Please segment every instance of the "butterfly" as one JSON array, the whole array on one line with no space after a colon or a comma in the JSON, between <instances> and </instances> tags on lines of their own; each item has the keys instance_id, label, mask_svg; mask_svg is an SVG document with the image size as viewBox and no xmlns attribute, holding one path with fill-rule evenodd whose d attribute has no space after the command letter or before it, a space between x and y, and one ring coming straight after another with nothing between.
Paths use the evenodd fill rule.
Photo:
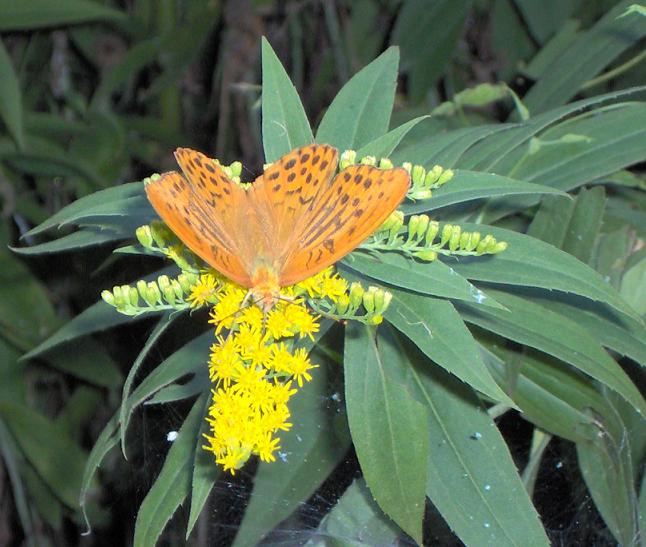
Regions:
<instances>
[{"instance_id":1,"label":"butterfly","mask_svg":"<svg viewBox=\"0 0 646 547\"><path fill-rule=\"evenodd\" d=\"M146 195L159 216L186 246L213 268L250 291L251 296L267 310L276 302L281 287L292 285L319 272L351 252L379 227L404 199L410 184L410 176L404 168L382 169L366 165L351 165L333 177L338 165L338 151L327 144L313 144L293 150L272 164L250 185L241 185L231 180L217 163L200 152L186 148L177 148L175 157L183 173L168 172L146 185Z\"/></svg>"}]
</instances>

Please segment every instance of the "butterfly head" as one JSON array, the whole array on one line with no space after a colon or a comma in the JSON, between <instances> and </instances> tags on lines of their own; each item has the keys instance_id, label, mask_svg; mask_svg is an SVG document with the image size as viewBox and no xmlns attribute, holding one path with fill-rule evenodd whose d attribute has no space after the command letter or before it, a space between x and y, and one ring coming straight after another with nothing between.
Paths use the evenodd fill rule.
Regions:
<instances>
[{"instance_id":1,"label":"butterfly head","mask_svg":"<svg viewBox=\"0 0 646 547\"><path fill-rule=\"evenodd\" d=\"M259 266L254 272L251 279L252 285L250 290L252 295L253 300L258 306L262 308L265 313L270 311L280 297L280 290L279 277L274 270L266 266Z\"/></svg>"}]
</instances>

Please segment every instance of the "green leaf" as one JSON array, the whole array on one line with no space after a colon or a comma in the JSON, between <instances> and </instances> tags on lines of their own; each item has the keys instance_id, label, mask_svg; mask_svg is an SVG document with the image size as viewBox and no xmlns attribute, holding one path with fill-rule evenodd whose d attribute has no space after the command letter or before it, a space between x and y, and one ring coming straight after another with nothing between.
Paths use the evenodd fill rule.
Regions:
<instances>
[{"instance_id":1,"label":"green leaf","mask_svg":"<svg viewBox=\"0 0 646 547\"><path fill-rule=\"evenodd\" d=\"M29 0L25 2L15 2L11 0L0 0L0 11L3 15L0 19L0 31L33 30L38 28L76 24L98 21L119 22L126 19L126 14L120 11L100 5L95 2L83 0L61 0L54 2L47 0Z\"/></svg>"},{"instance_id":2,"label":"green leaf","mask_svg":"<svg viewBox=\"0 0 646 547\"><path fill-rule=\"evenodd\" d=\"M432 447L428 460L427 495L443 516L451 528L466 545L550 545L538 516L522 483L506 444L495 423L469 388L455 378L421 359L415 359L411 371L411 382L427 409Z\"/></svg>"},{"instance_id":3,"label":"green leaf","mask_svg":"<svg viewBox=\"0 0 646 547\"><path fill-rule=\"evenodd\" d=\"M584 99L549 111L531 118L527 121L487 137L468 150L456 165L461 168L509 175L519 162L518 153L525 154L524 150L530 139L545 129L574 114L588 110L606 103L614 103L621 99L644 91L646 86L630 88ZM567 161L561 154L559 159ZM570 127L565 123L564 128Z\"/></svg>"},{"instance_id":4,"label":"green leaf","mask_svg":"<svg viewBox=\"0 0 646 547\"><path fill-rule=\"evenodd\" d=\"M432 119L427 122L423 122L410 138L406 138L403 143L393 155L393 161L397 164L408 162L415 164L419 164L428 169L437 164L445 168L453 168L465 152L479 142L498 133L506 131L516 126L509 124L500 124L463 128L442 132L433 129L432 123L436 120Z\"/></svg>"},{"instance_id":5,"label":"green leaf","mask_svg":"<svg viewBox=\"0 0 646 547\"><path fill-rule=\"evenodd\" d=\"M403 124L383 135L373 140L365 145L357 151L357 158L361 158L369 155L378 158L389 158L391 154L397 147L404 137L418 124L423 120L428 118L428 116L420 116Z\"/></svg>"},{"instance_id":6,"label":"green leaf","mask_svg":"<svg viewBox=\"0 0 646 547\"><path fill-rule=\"evenodd\" d=\"M104 229L86 226L72 233L51 241L27 247L11 247L12 251L21 255L34 255L55 253L78 250L132 238L133 234L131 230L122 228L112 229Z\"/></svg>"},{"instance_id":7,"label":"green leaf","mask_svg":"<svg viewBox=\"0 0 646 547\"><path fill-rule=\"evenodd\" d=\"M97 217L126 216L144 213L142 204L146 201L143 182L133 182L98 191L79 199L68 205L50 217L45 221L24 234L23 238L39 234L54 227L61 227L68 224L79 224L79 221ZM147 221L142 220L142 225Z\"/></svg>"},{"instance_id":8,"label":"green leaf","mask_svg":"<svg viewBox=\"0 0 646 547\"><path fill-rule=\"evenodd\" d=\"M643 287L646 287L646 256L627 270L624 274L621 284L620 293L623 298L630 302L637 312L641 315L646 315L646 292Z\"/></svg>"},{"instance_id":9,"label":"green leaf","mask_svg":"<svg viewBox=\"0 0 646 547\"><path fill-rule=\"evenodd\" d=\"M525 96L524 101L531 112L542 112L565 103L580 91L584 83L591 79L623 52L639 41L646 33L646 27L640 17L619 17L634 0L624 0L616 5L598 22L589 30L581 34L564 53L560 55L545 73L544 77L535 84ZM576 71L571 69L577 67Z\"/></svg>"},{"instance_id":10,"label":"green leaf","mask_svg":"<svg viewBox=\"0 0 646 547\"><path fill-rule=\"evenodd\" d=\"M262 124L263 144L266 162L273 162L295 148L309 144L313 142L313 135L305 112L297 91L268 41L263 36L262 43Z\"/></svg>"},{"instance_id":11,"label":"green leaf","mask_svg":"<svg viewBox=\"0 0 646 547\"><path fill-rule=\"evenodd\" d=\"M389 253L369 254L361 252L354 252L346 257L338 266L344 273L348 268L373 279L422 294L462 300L487 306L501 307L498 303L454 271L443 262L435 261L428 263L418 262L395 252Z\"/></svg>"},{"instance_id":12,"label":"green leaf","mask_svg":"<svg viewBox=\"0 0 646 547\"><path fill-rule=\"evenodd\" d=\"M432 198L411 203L407 202L401 207L405 214L417 214L421 212L430 211L451 205L484 198L529 194L559 194L565 196L563 192L547 186L529 183L490 173L477 172L473 171L456 170L453 178L433 193Z\"/></svg>"},{"instance_id":13,"label":"green leaf","mask_svg":"<svg viewBox=\"0 0 646 547\"><path fill-rule=\"evenodd\" d=\"M391 520L384 514L374 500L364 480L360 478L355 480L346 490L319 526L316 536L325 538L334 547L349 546L382 545L397 545L401 543L401 533Z\"/></svg>"},{"instance_id":14,"label":"green leaf","mask_svg":"<svg viewBox=\"0 0 646 547\"><path fill-rule=\"evenodd\" d=\"M54 347L77 338L113 327L125 323L144 317L134 318L121 314L115 310L115 308L102 301L99 301L82 312L67 323L53 335L44 341L21 358L24 359L30 359L42 355Z\"/></svg>"},{"instance_id":15,"label":"green leaf","mask_svg":"<svg viewBox=\"0 0 646 547\"><path fill-rule=\"evenodd\" d=\"M540 352L526 350L521 353L503 350L496 343L495 348L497 353L503 353L505 357L504 361L489 351L482 349L482 357L492 375L519 408L526 419L546 431L574 442L590 441L599 433L593 419L588 415L589 407L602 407L602 399L592 380L563 365L560 361Z\"/></svg>"},{"instance_id":16,"label":"green leaf","mask_svg":"<svg viewBox=\"0 0 646 547\"><path fill-rule=\"evenodd\" d=\"M566 200L559 198L544 198L541 207L535 216L527 232L530 236L539 238L571 254L583 262L588 263L592 255L595 242L601 226L605 204L605 193L603 187L598 187L588 190L581 190L574 201Z\"/></svg>"},{"instance_id":17,"label":"green leaf","mask_svg":"<svg viewBox=\"0 0 646 547\"><path fill-rule=\"evenodd\" d=\"M640 412L646 416L646 404L639 391L624 371L602 348L599 343L577 324L567 318L522 298L500 291L493 290L494 297L508 308L508 312L482 307L475 309L472 305L456 302L455 306L466 321L510 339L537 349L568 363L617 392Z\"/></svg>"},{"instance_id":18,"label":"green leaf","mask_svg":"<svg viewBox=\"0 0 646 547\"><path fill-rule=\"evenodd\" d=\"M76 506L81 486L81 478L88 455L76 444L70 436L53 422L34 410L24 405L1 401L0 406L0 415L27 459L60 501L73 510Z\"/></svg>"},{"instance_id":19,"label":"green leaf","mask_svg":"<svg viewBox=\"0 0 646 547\"><path fill-rule=\"evenodd\" d=\"M636 314L611 286L609 286L599 274L567 253L537 239L513 231L491 226L461 223L462 230L477 231L493 235L498 241L506 241L509 246L505 251L490 257L463 257L450 263L451 267L464 278L511 285L536 287L567 292L605 303L617 310L640 321Z\"/></svg>"},{"instance_id":20,"label":"green leaf","mask_svg":"<svg viewBox=\"0 0 646 547\"><path fill-rule=\"evenodd\" d=\"M304 385L290 401L291 414L298 417L290 431L280 434L280 445L279 460L270 463L260 462L255 477L253 491L233 546L255 545L259 540L310 498L343 458L350 446L350 442L345 413L337 392L339 363L331 361L324 353L315 350L311 357L313 362L322 365L313 372L311 381ZM320 326L326 332L331 325L329 321Z\"/></svg>"},{"instance_id":21,"label":"green leaf","mask_svg":"<svg viewBox=\"0 0 646 547\"><path fill-rule=\"evenodd\" d=\"M344 365L345 375L346 404L350 429L357 454L366 482L381 509L418 543L422 543L422 522L425 500L425 480L429 450L428 419L423 407L403 386L401 380L406 374L410 364L392 332L383 326L376 337L373 328L351 323L346 329Z\"/></svg>"},{"instance_id":22,"label":"green leaf","mask_svg":"<svg viewBox=\"0 0 646 547\"><path fill-rule=\"evenodd\" d=\"M16 74L10 56L0 39L0 116L13 139L20 150L24 147L24 130L22 97L19 80ZM3 12L3 18L7 15Z\"/></svg>"},{"instance_id":23,"label":"green leaf","mask_svg":"<svg viewBox=\"0 0 646 547\"><path fill-rule=\"evenodd\" d=\"M405 0L394 25L391 43L400 46L402 51L402 70L408 73L410 92L413 101L420 101L441 75L455 50L455 45L460 34L471 3L469 0L437 0L431 3L424 0Z\"/></svg>"},{"instance_id":24,"label":"green leaf","mask_svg":"<svg viewBox=\"0 0 646 547\"><path fill-rule=\"evenodd\" d=\"M144 499L139 509L135 525L134 547L146 547L155 545L166 525L180 505L190 492L193 462L196 446L195 441L199 432L201 423L204 417L204 398L200 398L193 405L167 455L163 466L155 482Z\"/></svg>"},{"instance_id":25,"label":"green leaf","mask_svg":"<svg viewBox=\"0 0 646 547\"><path fill-rule=\"evenodd\" d=\"M317 142L330 144L342 151L348 149L359 149L387 133L394 100L399 56L398 48L391 47L350 79L339 92L324 115L316 135Z\"/></svg>"},{"instance_id":26,"label":"green leaf","mask_svg":"<svg viewBox=\"0 0 646 547\"><path fill-rule=\"evenodd\" d=\"M119 416L121 437L121 448L125 459L127 459L126 448L126 440L128 427L132 411L132 407L128 408L127 403L132 385L139 369L152 348L158 340L172 323L171 313L165 312L160 318L156 326L147 339L129 371L123 386L121 404Z\"/></svg>"},{"instance_id":27,"label":"green leaf","mask_svg":"<svg viewBox=\"0 0 646 547\"><path fill-rule=\"evenodd\" d=\"M405 291L392 290L393 298L385 316L392 325L414 342L417 347L438 365L495 401L513 406L511 399L501 390L488 371L481 358L475 341L451 302L409 293Z\"/></svg>"},{"instance_id":28,"label":"green leaf","mask_svg":"<svg viewBox=\"0 0 646 547\"><path fill-rule=\"evenodd\" d=\"M51 367L97 386L109 388L115 388L122 384L123 377L119 368L115 362L101 345L91 338L87 337L76 341L72 353L67 345L58 346L48 351L44 359Z\"/></svg>"},{"instance_id":29,"label":"green leaf","mask_svg":"<svg viewBox=\"0 0 646 547\"><path fill-rule=\"evenodd\" d=\"M162 388L188 375L195 375L199 369L207 368L209 349L214 340L213 331L210 330L198 336L177 350L153 369L130 394L124 405L126 415L131 414L134 409Z\"/></svg>"},{"instance_id":30,"label":"green leaf","mask_svg":"<svg viewBox=\"0 0 646 547\"><path fill-rule=\"evenodd\" d=\"M625 424L621 418L621 414L609 397L609 412L601 418L597 415L593 416L605 426L608 419L616 424L612 427L604 427L602 431L593 441L577 443L577 456L582 475L596 506L620 545L631 545L639 534L639 527L637 519L638 503L635 487L636 476L634 466L639 469L643 453L633 465L633 457L631 453L631 439L639 440L644 438L645 431L643 416L636 416L632 424Z\"/></svg>"},{"instance_id":31,"label":"green leaf","mask_svg":"<svg viewBox=\"0 0 646 547\"><path fill-rule=\"evenodd\" d=\"M116 413L111 420L106 425L97 439L91 451L84 468L82 478L80 492L78 501L87 527L86 534L91 533L91 526L86 509L88 492L90 492L95 474L108 452L118 444L120 436L115 434L118 423L117 417Z\"/></svg>"},{"instance_id":32,"label":"green leaf","mask_svg":"<svg viewBox=\"0 0 646 547\"><path fill-rule=\"evenodd\" d=\"M201 423L200 430L197 436L196 441L191 484L190 509L185 538L188 539L215 483L221 474L221 469L215 462L214 454L202 448L205 441L204 435L210 433L210 424L205 418ZM211 400L208 396L204 397L205 403L203 413L206 417ZM210 393L207 388L204 393Z\"/></svg>"}]
</instances>

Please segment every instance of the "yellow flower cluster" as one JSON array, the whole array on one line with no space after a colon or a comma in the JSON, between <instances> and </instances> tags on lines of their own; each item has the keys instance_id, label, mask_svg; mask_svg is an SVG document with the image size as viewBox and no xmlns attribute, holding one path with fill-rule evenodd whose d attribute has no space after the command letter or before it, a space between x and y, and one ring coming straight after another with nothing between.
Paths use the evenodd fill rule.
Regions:
<instances>
[{"instance_id":1,"label":"yellow flower cluster","mask_svg":"<svg viewBox=\"0 0 646 547\"><path fill-rule=\"evenodd\" d=\"M212 345L208 372L214 385L212 402L207 418L211 430L204 448L214 454L216 462L233 474L254 454L264 461L275 461L275 451L280 450L278 432L291 429L288 401L305 382L311 380L311 370L317 367L309 361L307 349L295 347L299 340L306 338L313 340L319 329L319 316L313 314L305 304L305 298L326 299L334 303L348 291L348 283L330 268L296 285L282 289L280 298L267 314L247 298L248 291L214 272L202 274L192 289L188 299L194 307L211 305L210 321L215 327L216 342Z\"/></svg>"}]
</instances>

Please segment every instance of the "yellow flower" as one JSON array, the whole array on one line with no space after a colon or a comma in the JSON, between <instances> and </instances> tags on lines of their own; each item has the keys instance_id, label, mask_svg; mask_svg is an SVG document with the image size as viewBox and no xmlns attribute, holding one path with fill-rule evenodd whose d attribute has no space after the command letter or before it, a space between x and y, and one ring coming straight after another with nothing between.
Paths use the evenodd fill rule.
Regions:
<instances>
[{"instance_id":1,"label":"yellow flower","mask_svg":"<svg viewBox=\"0 0 646 547\"><path fill-rule=\"evenodd\" d=\"M241 468L249 458L250 454L250 449L243 447L239 447L228 452L224 455L216 459L217 463L223 466L225 471L230 471L232 475L235 475L235 471Z\"/></svg>"},{"instance_id":2,"label":"yellow flower","mask_svg":"<svg viewBox=\"0 0 646 547\"><path fill-rule=\"evenodd\" d=\"M273 452L279 450L280 448L279 444L280 440L279 438L272 438L271 433L266 433L259 441L255 450L259 456L262 461L268 462L272 462L276 459Z\"/></svg>"},{"instance_id":3,"label":"yellow flower","mask_svg":"<svg viewBox=\"0 0 646 547\"><path fill-rule=\"evenodd\" d=\"M267 318L265 326L269 334L275 339L286 337L290 337L294 335L290 328L291 324L286 315L283 306L276 306L267 316Z\"/></svg>"},{"instance_id":4,"label":"yellow flower","mask_svg":"<svg viewBox=\"0 0 646 547\"><path fill-rule=\"evenodd\" d=\"M248 325L250 328L260 330L262 329L264 317L262 310L258 306L254 305L250 305L245 307L240 313L239 321L238 321L241 325L244 324Z\"/></svg>"},{"instance_id":5,"label":"yellow flower","mask_svg":"<svg viewBox=\"0 0 646 547\"><path fill-rule=\"evenodd\" d=\"M246 295L246 291L231 283L227 283L224 287L221 293L219 302L213 308L210 313L211 318L208 322L216 325L216 333L220 332L222 328L230 328L236 320L236 317L240 311L242 302Z\"/></svg>"},{"instance_id":6,"label":"yellow flower","mask_svg":"<svg viewBox=\"0 0 646 547\"><path fill-rule=\"evenodd\" d=\"M292 325L292 330L300 335L300 338L307 336L313 341L314 339L313 334L319 331L319 324L318 322L319 316L315 316L302 305L291 305L286 308L285 315L288 320Z\"/></svg>"},{"instance_id":7,"label":"yellow flower","mask_svg":"<svg viewBox=\"0 0 646 547\"><path fill-rule=\"evenodd\" d=\"M309 371L313 368L317 368L311 364L307 356L307 352L304 348L300 348L295 351L293 356L289 362L289 371L297 382L300 388L303 384L303 380L310 381L312 377Z\"/></svg>"},{"instance_id":8,"label":"yellow flower","mask_svg":"<svg viewBox=\"0 0 646 547\"><path fill-rule=\"evenodd\" d=\"M194 308L202 306L206 304L213 304L217 302L218 298L218 288L216 278L211 274L202 274L197 282L191 288L191 292L187 299Z\"/></svg>"}]
</instances>

